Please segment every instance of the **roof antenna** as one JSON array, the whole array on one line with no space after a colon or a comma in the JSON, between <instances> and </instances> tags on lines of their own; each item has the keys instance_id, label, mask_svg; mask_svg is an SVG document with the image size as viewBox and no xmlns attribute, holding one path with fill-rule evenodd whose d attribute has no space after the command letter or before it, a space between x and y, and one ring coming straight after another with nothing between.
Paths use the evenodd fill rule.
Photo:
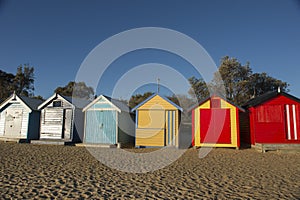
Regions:
<instances>
[{"instance_id":1,"label":"roof antenna","mask_svg":"<svg viewBox=\"0 0 300 200\"><path fill-rule=\"evenodd\" d=\"M278 91L279 94L281 91L281 89L279 85L277 92Z\"/></svg>"},{"instance_id":2,"label":"roof antenna","mask_svg":"<svg viewBox=\"0 0 300 200\"><path fill-rule=\"evenodd\" d=\"M160 79L158 77L157 79L157 94L159 94L160 87L159 82L160 84Z\"/></svg>"}]
</instances>

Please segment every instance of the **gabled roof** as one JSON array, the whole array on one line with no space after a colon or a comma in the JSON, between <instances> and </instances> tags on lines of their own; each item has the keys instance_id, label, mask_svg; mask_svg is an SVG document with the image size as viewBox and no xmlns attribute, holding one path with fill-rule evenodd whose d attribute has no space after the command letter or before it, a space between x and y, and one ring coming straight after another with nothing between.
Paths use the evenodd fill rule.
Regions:
<instances>
[{"instance_id":1,"label":"gabled roof","mask_svg":"<svg viewBox=\"0 0 300 200\"><path fill-rule=\"evenodd\" d=\"M58 97L59 97L65 100L74 106L74 107L82 109L84 107L90 102L90 100L78 98L71 97L62 95L55 93L50 97L45 101L45 102L38 106L38 108L39 110L43 108Z\"/></svg>"},{"instance_id":2,"label":"gabled roof","mask_svg":"<svg viewBox=\"0 0 300 200\"><path fill-rule=\"evenodd\" d=\"M172 105L178 109L178 110L183 111L183 109L179 106L167 98L159 95L160 94L154 94L152 95L139 104L131 110L133 112L134 111L143 105L150 100L156 96L159 96L160 97Z\"/></svg>"},{"instance_id":3,"label":"gabled roof","mask_svg":"<svg viewBox=\"0 0 300 200\"><path fill-rule=\"evenodd\" d=\"M101 95L95 99L91 102L85 107L84 106L83 111L85 111L99 101L99 100L104 98L107 102L109 102L111 106L115 108L115 109L119 111L117 112L122 112L122 111L130 113L130 109L125 102L115 99L112 98L104 95Z\"/></svg>"},{"instance_id":4,"label":"gabled roof","mask_svg":"<svg viewBox=\"0 0 300 200\"><path fill-rule=\"evenodd\" d=\"M35 99L23 96L19 96L21 100L22 99L23 100L25 104L31 108L33 110L38 110L38 106L44 102L44 101L39 99Z\"/></svg>"},{"instance_id":5,"label":"gabled roof","mask_svg":"<svg viewBox=\"0 0 300 200\"><path fill-rule=\"evenodd\" d=\"M284 96L293 100L300 103L300 99L285 92L271 91L273 92L268 92L264 94L250 100L246 103L243 106L247 108L256 106L261 104L276 97L280 95Z\"/></svg>"},{"instance_id":6,"label":"gabled roof","mask_svg":"<svg viewBox=\"0 0 300 200\"><path fill-rule=\"evenodd\" d=\"M218 97L229 103L239 109L240 111L245 112L245 110L240 106L239 106L228 100L222 95L220 94L214 93L210 95L205 98L204 98L197 103L197 105L195 105L188 109L188 112L190 112L197 107L201 105L207 101L211 98L214 97Z\"/></svg>"},{"instance_id":7,"label":"gabled roof","mask_svg":"<svg viewBox=\"0 0 300 200\"><path fill-rule=\"evenodd\" d=\"M0 106L0 109L4 107L6 105L12 100L14 99L19 100L27 107L31 110L35 110L34 111L38 110L38 106L42 103L43 103L43 101L39 99L29 98L31 97L20 96L16 94L13 94L5 100Z\"/></svg>"}]
</instances>

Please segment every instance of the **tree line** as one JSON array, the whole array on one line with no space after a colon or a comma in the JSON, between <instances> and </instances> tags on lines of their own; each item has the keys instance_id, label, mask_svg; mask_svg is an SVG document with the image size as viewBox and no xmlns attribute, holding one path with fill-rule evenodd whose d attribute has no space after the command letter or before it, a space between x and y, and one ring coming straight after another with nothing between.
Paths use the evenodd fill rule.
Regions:
<instances>
[{"instance_id":1,"label":"tree line","mask_svg":"<svg viewBox=\"0 0 300 200\"><path fill-rule=\"evenodd\" d=\"M282 91L289 91L288 87L288 83L270 76L266 73L253 73L253 72L248 61L244 66L235 58L231 58L227 55L221 59L221 63L211 82L207 83L201 78L192 77L188 79L191 86L188 92L190 96L184 95L168 96L168 98L175 103L184 102L185 106L190 106L194 103L192 99L196 99L199 101L213 93L224 93L223 90L225 90L225 98L233 102L238 105L242 105L247 101L252 98L270 91L277 90L279 86ZM0 71L0 103L8 97L14 92L22 96L43 99L43 97L34 95L34 68L28 64L17 66L16 74L7 73L1 70ZM71 96L81 98L93 98L95 93L93 88L88 86L83 82L78 82L70 81L68 84L62 87L58 87L53 91L56 93L67 96ZM128 101L128 105L133 108L154 93L147 92L146 93L133 95Z\"/></svg>"},{"instance_id":2,"label":"tree line","mask_svg":"<svg viewBox=\"0 0 300 200\"><path fill-rule=\"evenodd\" d=\"M289 92L288 86L290 85L288 83L275 78L270 76L266 72L258 73L253 73L253 72L248 61L244 66L235 58L231 58L228 56L222 57L221 63L218 69L218 72L215 72L212 82L207 83L201 78L192 77L188 79L191 86L189 93L191 96L200 100L206 97L210 94L215 93L225 93L225 98L233 102L238 105L242 105L252 98L263 94L268 92L277 90L279 87L283 91Z\"/></svg>"}]
</instances>

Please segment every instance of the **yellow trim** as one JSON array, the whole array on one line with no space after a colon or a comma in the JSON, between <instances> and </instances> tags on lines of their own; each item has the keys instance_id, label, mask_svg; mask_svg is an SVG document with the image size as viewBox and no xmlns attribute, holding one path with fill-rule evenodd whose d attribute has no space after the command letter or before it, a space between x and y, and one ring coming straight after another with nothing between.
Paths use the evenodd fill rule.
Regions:
<instances>
[{"instance_id":1,"label":"yellow trim","mask_svg":"<svg viewBox=\"0 0 300 200\"><path fill-rule=\"evenodd\" d=\"M221 100L221 108L228 109L230 109L230 115L231 135L231 144L210 144L204 143L206 144L200 143L200 109L207 109L211 108L210 101L210 100L207 101L198 107L194 109L194 126L195 142L195 146L198 147L202 146L209 147L237 147L237 121L236 110L237 108L229 103L220 98Z\"/></svg>"}]
</instances>

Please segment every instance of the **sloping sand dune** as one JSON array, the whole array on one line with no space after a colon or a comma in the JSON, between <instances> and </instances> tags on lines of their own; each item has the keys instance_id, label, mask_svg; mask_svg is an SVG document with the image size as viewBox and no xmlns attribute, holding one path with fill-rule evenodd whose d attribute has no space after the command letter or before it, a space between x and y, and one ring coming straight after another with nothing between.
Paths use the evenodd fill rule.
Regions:
<instances>
[{"instance_id":1,"label":"sloping sand dune","mask_svg":"<svg viewBox=\"0 0 300 200\"><path fill-rule=\"evenodd\" d=\"M0 143L0 199L38 199L42 198L75 199L171 199L300 199L300 153L286 153L270 152L263 154L254 150L214 149L204 158L200 159L198 155L198 150L192 149L187 150L183 156L167 167L153 172L143 173L125 173L107 167L94 158L84 147L60 146L43 146L28 144L18 144ZM134 149L133 152L147 152L152 150L146 149Z\"/></svg>"}]
</instances>

